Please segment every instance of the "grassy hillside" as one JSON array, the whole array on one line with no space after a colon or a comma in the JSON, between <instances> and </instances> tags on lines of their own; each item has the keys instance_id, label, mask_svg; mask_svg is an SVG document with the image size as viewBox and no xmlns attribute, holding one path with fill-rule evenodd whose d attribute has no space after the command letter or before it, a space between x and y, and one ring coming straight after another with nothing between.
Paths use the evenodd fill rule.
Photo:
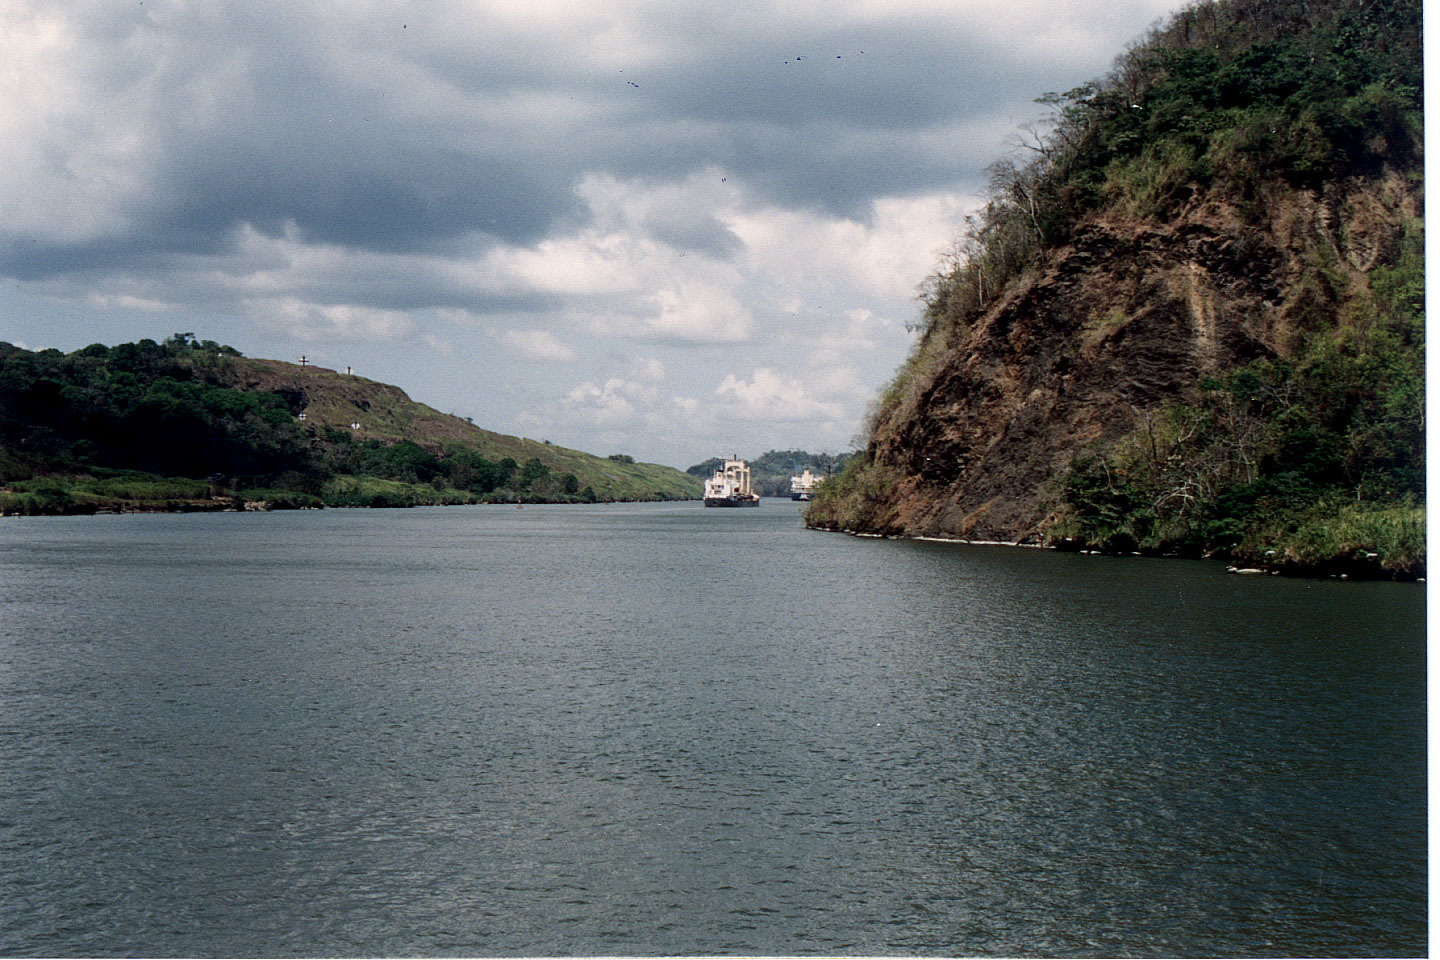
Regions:
<instances>
[{"instance_id":1,"label":"grassy hillside","mask_svg":"<svg viewBox=\"0 0 1440 960\"><path fill-rule=\"evenodd\" d=\"M55 350L34 352L0 343L0 512L38 513L125 509L229 509L246 502L274 506L366 505L387 506L446 503L685 499L698 497L701 484L680 471L619 456L607 458L489 431L411 400L397 387L330 370L244 357L229 347L178 334L164 342L144 341L112 347L97 344L67 355Z\"/></svg>"},{"instance_id":2,"label":"grassy hillside","mask_svg":"<svg viewBox=\"0 0 1440 960\"><path fill-rule=\"evenodd\" d=\"M1024 132L1025 155L994 164L989 202L968 223L953 254L926 283L924 328L913 354L875 405L865 455L811 507L810 523L836 529L1018 540L1105 551L1222 555L1275 569L1417 576L1424 571L1424 266L1421 5L1415 0L1319 0L1304 4L1251 0L1210 0L1182 10L1119 58L1110 76L1039 100L1051 110L1044 129Z\"/></svg>"}]
</instances>

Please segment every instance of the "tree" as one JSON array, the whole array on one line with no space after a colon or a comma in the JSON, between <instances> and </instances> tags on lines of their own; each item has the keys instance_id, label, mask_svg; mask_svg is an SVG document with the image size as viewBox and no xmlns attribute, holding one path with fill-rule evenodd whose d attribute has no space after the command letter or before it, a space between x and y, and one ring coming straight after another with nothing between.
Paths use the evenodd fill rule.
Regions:
<instances>
[{"instance_id":1,"label":"tree","mask_svg":"<svg viewBox=\"0 0 1440 960\"><path fill-rule=\"evenodd\" d=\"M535 482L549 477L551 472L549 467L537 458L531 457L524 465L519 478L519 485L521 489L529 489Z\"/></svg>"}]
</instances>

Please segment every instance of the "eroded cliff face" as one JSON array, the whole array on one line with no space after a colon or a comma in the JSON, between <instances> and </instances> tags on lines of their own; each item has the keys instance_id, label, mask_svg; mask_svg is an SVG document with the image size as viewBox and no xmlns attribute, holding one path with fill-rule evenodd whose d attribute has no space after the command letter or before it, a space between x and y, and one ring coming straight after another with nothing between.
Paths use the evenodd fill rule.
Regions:
<instances>
[{"instance_id":1,"label":"eroded cliff face","mask_svg":"<svg viewBox=\"0 0 1440 960\"><path fill-rule=\"evenodd\" d=\"M1332 183L1321 193L1273 186L1267 196L1238 201L1198 198L1168 224L1098 217L1077 227L1069 244L1048 254L1039 270L1018 281L966 329L931 329L919 351L939 357L878 416L868 449L876 474L864 496L841 516L811 515L812 525L892 535L1041 542L1060 502L1057 481L1081 449L1114 443L1167 403L1195 401L1200 381L1263 357L1288 357L1312 327L1346 322L1346 303L1364 293L1368 271L1395 254L1407 219L1419 215L1419 188L1396 172Z\"/></svg>"}]
</instances>

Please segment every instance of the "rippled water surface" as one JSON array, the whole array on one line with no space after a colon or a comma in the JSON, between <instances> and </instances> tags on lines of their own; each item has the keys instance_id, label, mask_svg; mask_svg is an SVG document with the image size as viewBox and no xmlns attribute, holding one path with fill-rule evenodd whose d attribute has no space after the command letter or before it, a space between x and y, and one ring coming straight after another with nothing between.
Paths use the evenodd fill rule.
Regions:
<instances>
[{"instance_id":1,"label":"rippled water surface","mask_svg":"<svg viewBox=\"0 0 1440 960\"><path fill-rule=\"evenodd\" d=\"M1003 548L866 540L803 531L793 503L767 500L756 511L703 510L696 504L26 519L0 521L0 949L10 955L861 954L1234 955L1421 954L1426 950L1424 587L1228 576L1212 563L1079 557Z\"/></svg>"}]
</instances>

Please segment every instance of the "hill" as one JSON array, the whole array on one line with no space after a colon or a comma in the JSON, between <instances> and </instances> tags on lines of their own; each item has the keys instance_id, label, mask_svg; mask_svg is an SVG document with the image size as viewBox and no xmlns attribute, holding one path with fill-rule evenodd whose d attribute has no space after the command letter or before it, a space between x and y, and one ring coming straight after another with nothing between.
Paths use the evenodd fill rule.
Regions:
<instances>
[{"instance_id":1,"label":"hill","mask_svg":"<svg viewBox=\"0 0 1440 960\"><path fill-rule=\"evenodd\" d=\"M993 167L990 199L924 289L924 326L915 350L875 406L863 454L806 514L812 526L874 533L1025 542L1097 551L1220 556L1285 572L1414 577L1424 572L1424 258L1420 3L1403 0L1278 4L1260 0L1216 0L1187 7L1124 54L1104 80L1040 99L1052 109L1047 132L1026 134L1030 161L1002 160Z\"/></svg>"},{"instance_id":2,"label":"hill","mask_svg":"<svg viewBox=\"0 0 1440 960\"><path fill-rule=\"evenodd\" d=\"M815 474L828 476L841 470L853 454L814 454L801 450L773 450L747 462L751 470L752 487L760 496L777 497L789 497L791 478L808 468ZM711 458L686 469L686 473L703 481L710 478L724 463L724 458Z\"/></svg>"},{"instance_id":3,"label":"hill","mask_svg":"<svg viewBox=\"0 0 1440 960\"><path fill-rule=\"evenodd\" d=\"M228 509L247 502L253 507L348 505L385 506L482 502L570 502L698 498L701 484L680 471L619 455L603 457L486 430L412 400L398 387L322 368L244 357L229 347L179 334L161 343L148 340L112 347L96 344L70 354L54 350L30 351L0 342L0 512L87 512L99 509Z\"/></svg>"}]
</instances>

